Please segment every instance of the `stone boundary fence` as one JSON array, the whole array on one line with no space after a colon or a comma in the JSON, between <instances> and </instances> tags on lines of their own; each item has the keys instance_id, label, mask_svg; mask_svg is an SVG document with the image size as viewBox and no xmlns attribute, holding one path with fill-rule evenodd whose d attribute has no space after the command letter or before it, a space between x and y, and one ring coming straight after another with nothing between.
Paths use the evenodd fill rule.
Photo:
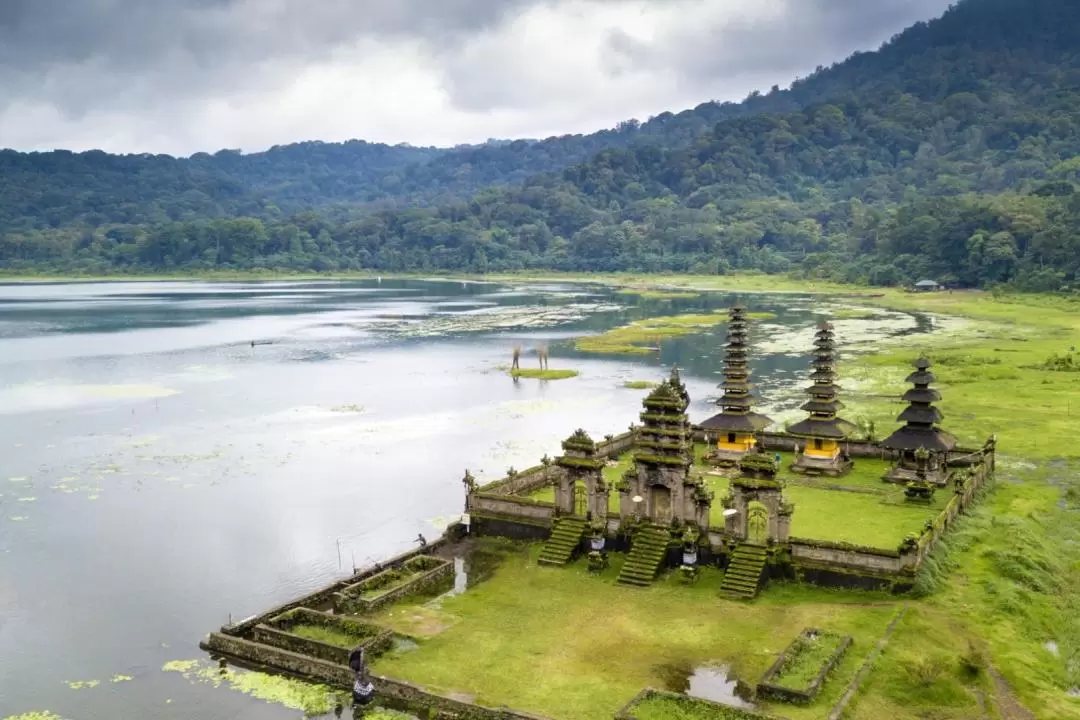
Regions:
<instances>
[{"instance_id":1,"label":"stone boundary fence","mask_svg":"<svg viewBox=\"0 0 1080 720\"><path fill-rule=\"evenodd\" d=\"M485 496L514 496L527 494L551 484L565 472L552 461L518 472L514 472L494 481L477 487L475 493ZM609 458L634 447L636 432L627 432L617 436L607 436L603 441L596 443L598 457Z\"/></svg>"},{"instance_id":2,"label":"stone boundary fence","mask_svg":"<svg viewBox=\"0 0 1080 720\"><path fill-rule=\"evenodd\" d=\"M342 690L351 690L354 678L353 673L347 664L339 664L278 648L271 647L222 633L211 633L201 645L204 650L219 655L241 659L245 662L284 672ZM428 692L421 687L374 674L372 679L380 705L409 712L428 712L428 717L476 720L550 720L544 717L504 708L491 708Z\"/></svg>"}]
</instances>

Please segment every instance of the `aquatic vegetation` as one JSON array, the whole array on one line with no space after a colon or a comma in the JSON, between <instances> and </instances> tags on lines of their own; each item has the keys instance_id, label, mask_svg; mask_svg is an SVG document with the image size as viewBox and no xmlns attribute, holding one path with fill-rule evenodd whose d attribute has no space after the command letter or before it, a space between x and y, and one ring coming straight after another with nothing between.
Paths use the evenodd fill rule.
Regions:
<instances>
[{"instance_id":1,"label":"aquatic vegetation","mask_svg":"<svg viewBox=\"0 0 1080 720\"><path fill-rule=\"evenodd\" d=\"M750 320L757 320L761 321L777 319L777 314L769 311L750 311L745 313L745 317Z\"/></svg>"},{"instance_id":2,"label":"aquatic vegetation","mask_svg":"<svg viewBox=\"0 0 1080 720\"><path fill-rule=\"evenodd\" d=\"M545 370L529 368L520 368L510 371L511 376L517 378L552 380L566 379L576 377L580 374L579 371L566 369Z\"/></svg>"},{"instance_id":3,"label":"aquatic vegetation","mask_svg":"<svg viewBox=\"0 0 1080 720\"><path fill-rule=\"evenodd\" d=\"M133 680L132 676L121 674L116 674L111 678L110 682L115 683L125 682Z\"/></svg>"},{"instance_id":4,"label":"aquatic vegetation","mask_svg":"<svg viewBox=\"0 0 1080 720\"><path fill-rule=\"evenodd\" d=\"M168 661L163 665L162 670L166 672L178 672L183 673L193 671L199 667L202 661L195 659L197 660L188 660L184 661L180 660Z\"/></svg>"},{"instance_id":5,"label":"aquatic vegetation","mask_svg":"<svg viewBox=\"0 0 1080 720\"><path fill-rule=\"evenodd\" d=\"M416 716L384 708L377 707L364 713L365 720L416 720Z\"/></svg>"},{"instance_id":6,"label":"aquatic vegetation","mask_svg":"<svg viewBox=\"0 0 1080 720\"><path fill-rule=\"evenodd\" d=\"M9 520L13 522L20 522L24 521L28 519L28 516L9 516Z\"/></svg>"},{"instance_id":7,"label":"aquatic vegetation","mask_svg":"<svg viewBox=\"0 0 1080 720\"><path fill-rule=\"evenodd\" d=\"M22 497L18 498L19 503L20 502L34 502L38 499L37 498L32 496L28 496L26 497Z\"/></svg>"},{"instance_id":8,"label":"aquatic vegetation","mask_svg":"<svg viewBox=\"0 0 1080 720\"><path fill-rule=\"evenodd\" d=\"M3 720L64 720L64 718L49 711L34 711L16 715L6 716Z\"/></svg>"},{"instance_id":9,"label":"aquatic vegetation","mask_svg":"<svg viewBox=\"0 0 1080 720\"><path fill-rule=\"evenodd\" d=\"M200 660L170 661L163 666L163 671L179 672L188 681L219 687L225 685L231 689L274 704L301 711L308 717L332 712L336 705L345 703L346 694L321 685L304 682L290 678L258 672L219 667Z\"/></svg>"},{"instance_id":10,"label":"aquatic vegetation","mask_svg":"<svg viewBox=\"0 0 1080 720\"><path fill-rule=\"evenodd\" d=\"M645 381L639 380L637 381L627 381L623 383L623 387L628 389L639 390L653 389L658 386L659 383L651 381Z\"/></svg>"},{"instance_id":11,"label":"aquatic vegetation","mask_svg":"<svg viewBox=\"0 0 1080 720\"><path fill-rule=\"evenodd\" d=\"M100 680L90 680L88 681L65 681L69 688L76 690L83 689L88 689L96 687L100 684Z\"/></svg>"},{"instance_id":12,"label":"aquatic vegetation","mask_svg":"<svg viewBox=\"0 0 1080 720\"><path fill-rule=\"evenodd\" d=\"M873 319L881 313L872 309L843 308L828 311L828 316L834 320L860 320Z\"/></svg>"},{"instance_id":13,"label":"aquatic vegetation","mask_svg":"<svg viewBox=\"0 0 1080 720\"><path fill-rule=\"evenodd\" d=\"M528 328L545 328L580 321L594 314L621 310L622 306L609 303L570 303L565 305L530 305L485 307L473 311L408 317L386 317L357 325L358 329L387 334L397 337L436 337L459 333L491 332L497 330L512 330L517 331Z\"/></svg>"},{"instance_id":14,"label":"aquatic vegetation","mask_svg":"<svg viewBox=\"0 0 1080 720\"><path fill-rule=\"evenodd\" d=\"M635 295L643 299L692 299L700 297L700 293L694 292L645 289L629 288L624 288L617 291L618 294L629 295Z\"/></svg>"},{"instance_id":15,"label":"aquatic vegetation","mask_svg":"<svg viewBox=\"0 0 1080 720\"><path fill-rule=\"evenodd\" d=\"M657 351L661 339L696 333L727 322L727 315L722 313L691 314L652 318L633 322L597 335L580 337L575 342L575 349L584 352L611 354L648 354Z\"/></svg>"}]
</instances>

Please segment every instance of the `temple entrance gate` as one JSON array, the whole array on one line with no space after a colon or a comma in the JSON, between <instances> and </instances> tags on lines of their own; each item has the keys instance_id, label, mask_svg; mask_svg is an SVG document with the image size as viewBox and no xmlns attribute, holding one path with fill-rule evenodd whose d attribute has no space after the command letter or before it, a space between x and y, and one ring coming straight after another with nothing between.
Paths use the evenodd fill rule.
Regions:
<instances>
[{"instance_id":1,"label":"temple entrance gate","mask_svg":"<svg viewBox=\"0 0 1080 720\"><path fill-rule=\"evenodd\" d=\"M579 483L574 485L574 515L582 517L586 517L588 508L588 503L587 490L585 486Z\"/></svg>"},{"instance_id":2,"label":"temple entrance gate","mask_svg":"<svg viewBox=\"0 0 1080 720\"><path fill-rule=\"evenodd\" d=\"M670 489L662 485L652 485L649 491L649 517L655 522L659 524L666 524L671 522L672 518L672 510L671 493Z\"/></svg>"},{"instance_id":3,"label":"temple entrance gate","mask_svg":"<svg viewBox=\"0 0 1080 720\"><path fill-rule=\"evenodd\" d=\"M766 545L768 540L769 516L769 512L766 506L762 503L758 501L752 501L748 503L747 516L747 529L746 542L755 545Z\"/></svg>"}]
</instances>

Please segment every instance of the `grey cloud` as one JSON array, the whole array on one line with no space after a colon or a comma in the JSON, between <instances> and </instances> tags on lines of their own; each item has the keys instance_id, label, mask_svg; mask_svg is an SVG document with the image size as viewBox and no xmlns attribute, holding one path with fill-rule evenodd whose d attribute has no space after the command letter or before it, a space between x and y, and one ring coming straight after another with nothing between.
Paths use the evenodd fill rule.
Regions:
<instances>
[{"instance_id":1,"label":"grey cloud","mask_svg":"<svg viewBox=\"0 0 1080 720\"><path fill-rule=\"evenodd\" d=\"M474 113L506 108L541 113L552 98L528 83L513 62L532 62L530 57L500 58L498 48L475 54L467 51L485 31L497 29L537 5L564 7L570 14L580 2L633 6L642 2L680 7L683 23L645 43L613 29L609 35L602 67L611 75L668 77L689 105L764 81L784 83L820 63L829 63L859 48L869 48L914 21L941 14L949 0L782 0L788 12L768 22L705 22L706 9L726 6L732 0L0 0L0 116L23 103L38 103L56 110L68 123L94 113L115 113L127 118L116 127L149 127L151 135L177 139L196 132L184 122L194 109L217 97L243 107L245 96L278 90L306 66L329 59L342 50L363 54L367 41L414 41L436 68L453 109ZM213 129L200 128L199 135L214 136ZM79 133L93 135L94 128L85 127ZM573 103L565 94L558 102Z\"/></svg>"},{"instance_id":2,"label":"grey cloud","mask_svg":"<svg viewBox=\"0 0 1080 720\"><path fill-rule=\"evenodd\" d=\"M496 25L521 7L547 0L4 0L0 5L0 111L7 104L28 96L45 100L75 115L96 106L135 105L154 98L200 94L244 80L256 82L270 68L319 60L367 38L416 38L438 47L454 46L474 33Z\"/></svg>"},{"instance_id":3,"label":"grey cloud","mask_svg":"<svg viewBox=\"0 0 1080 720\"><path fill-rule=\"evenodd\" d=\"M951 0L784 0L783 16L765 21L740 21L711 26L693 18L692 5L701 5L701 0L690 0L687 4L687 22L679 29L646 43L617 30L611 32L607 44L611 66L624 72L627 67L667 67L687 85L705 86L736 77L773 77L782 84L819 64L828 64L860 49L871 49L897 32L917 21L940 15L950 4Z\"/></svg>"}]
</instances>

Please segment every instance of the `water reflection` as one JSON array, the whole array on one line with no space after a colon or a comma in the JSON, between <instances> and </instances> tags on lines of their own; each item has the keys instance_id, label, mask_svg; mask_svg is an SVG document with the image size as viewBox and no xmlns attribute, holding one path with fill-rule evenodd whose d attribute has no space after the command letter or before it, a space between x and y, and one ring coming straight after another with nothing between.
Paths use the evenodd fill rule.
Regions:
<instances>
[{"instance_id":1,"label":"water reflection","mask_svg":"<svg viewBox=\"0 0 1080 720\"><path fill-rule=\"evenodd\" d=\"M664 665L658 669L666 690L672 691L738 708L753 709L755 705L752 701L753 689L736 677L729 666L725 664L710 664L694 667L688 663Z\"/></svg>"}]
</instances>

